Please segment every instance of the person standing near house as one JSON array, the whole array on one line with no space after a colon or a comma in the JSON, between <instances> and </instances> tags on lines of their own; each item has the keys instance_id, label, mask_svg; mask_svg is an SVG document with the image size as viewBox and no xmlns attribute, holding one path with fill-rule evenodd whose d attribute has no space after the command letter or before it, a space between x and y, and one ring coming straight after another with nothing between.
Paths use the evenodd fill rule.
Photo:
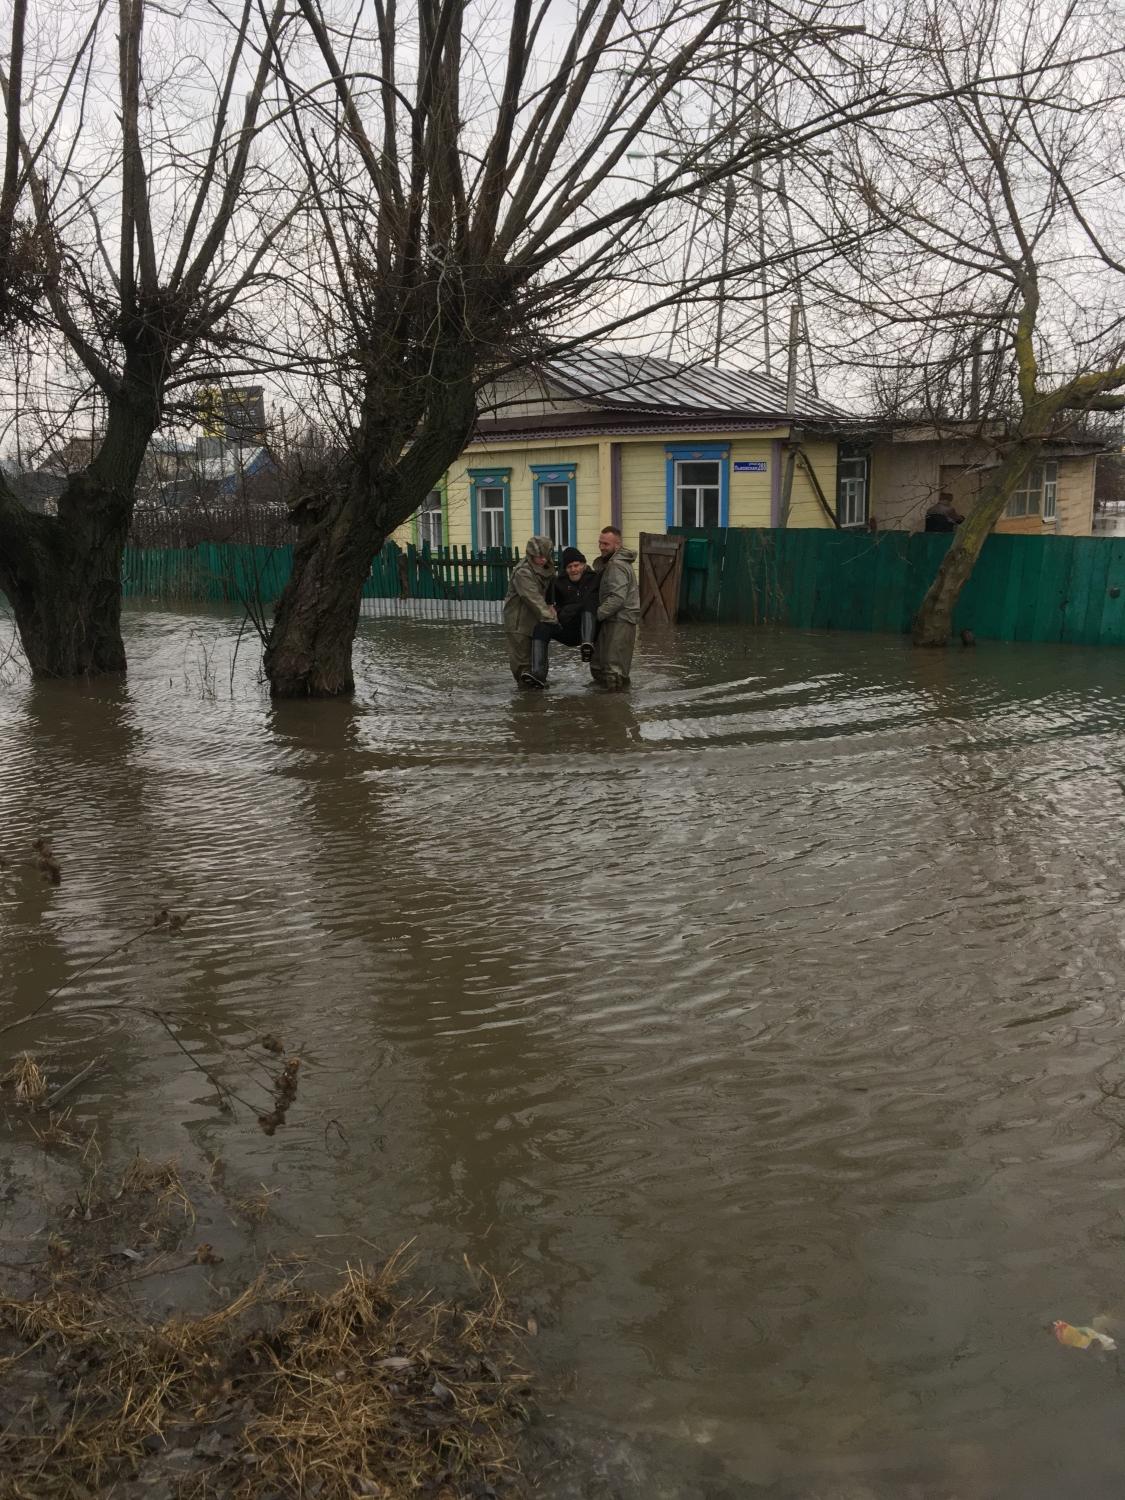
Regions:
<instances>
[{"instance_id":1,"label":"person standing near house","mask_svg":"<svg viewBox=\"0 0 1125 1500\"><path fill-rule=\"evenodd\" d=\"M545 686L547 672L547 641L533 639L536 626L556 622L557 613L548 596L554 574L553 543L549 537L532 536L527 543L524 557L514 568L504 602L503 613L511 671L517 683L536 688Z\"/></svg>"},{"instance_id":2,"label":"person standing near house","mask_svg":"<svg viewBox=\"0 0 1125 1500\"><path fill-rule=\"evenodd\" d=\"M628 685L640 611L639 587L633 568L637 553L622 546L621 531L612 525L603 529L598 540L600 556L593 566L599 580L598 631L591 671L595 680L607 688L621 688Z\"/></svg>"},{"instance_id":3,"label":"person standing near house","mask_svg":"<svg viewBox=\"0 0 1125 1500\"><path fill-rule=\"evenodd\" d=\"M943 490L939 494L938 501L926 513L924 528L925 532L949 533L964 521L964 517L954 509L952 493Z\"/></svg>"}]
</instances>

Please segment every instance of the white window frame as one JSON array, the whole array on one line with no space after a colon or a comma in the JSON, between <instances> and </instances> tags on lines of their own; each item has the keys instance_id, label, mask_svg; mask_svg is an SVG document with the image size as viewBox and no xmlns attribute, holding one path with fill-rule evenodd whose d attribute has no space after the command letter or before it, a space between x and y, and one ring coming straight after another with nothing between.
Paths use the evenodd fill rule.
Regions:
<instances>
[{"instance_id":1,"label":"white window frame","mask_svg":"<svg viewBox=\"0 0 1125 1500\"><path fill-rule=\"evenodd\" d=\"M841 529L866 527L868 518L868 490L869 460L867 454L852 454L837 457L837 518ZM861 465L862 473L843 476L840 471L847 465Z\"/></svg>"},{"instance_id":2,"label":"white window frame","mask_svg":"<svg viewBox=\"0 0 1125 1500\"><path fill-rule=\"evenodd\" d=\"M720 525L722 514L722 459L703 458L699 459L686 458L675 460L674 488L675 504L675 525L701 528ZM702 510L702 501L698 498L703 492L714 492L715 520L710 522L700 518L690 521L684 520L684 495L690 492L693 496L695 504ZM688 464L696 466L709 465L715 470L715 484L683 483L683 470Z\"/></svg>"},{"instance_id":3,"label":"white window frame","mask_svg":"<svg viewBox=\"0 0 1125 1500\"><path fill-rule=\"evenodd\" d=\"M1042 519L1044 523L1055 523L1057 519L1058 461L1046 461L1043 466L1044 475L1043 480Z\"/></svg>"},{"instance_id":4,"label":"white window frame","mask_svg":"<svg viewBox=\"0 0 1125 1500\"><path fill-rule=\"evenodd\" d=\"M1005 519L1021 519L1038 516L1048 523L1055 521L1057 510L1057 491L1058 469L1057 461L1045 461L1030 466L1020 487L1012 493L1004 513Z\"/></svg>"},{"instance_id":5,"label":"white window frame","mask_svg":"<svg viewBox=\"0 0 1125 1500\"><path fill-rule=\"evenodd\" d=\"M540 481L540 503L544 534L550 538L558 551L573 544L569 534L570 524L570 485L565 482ZM561 501L551 499L552 491L562 495Z\"/></svg>"},{"instance_id":6,"label":"white window frame","mask_svg":"<svg viewBox=\"0 0 1125 1500\"><path fill-rule=\"evenodd\" d=\"M418 542L420 547L428 543L433 550L443 547L443 513L441 490L436 489L429 492L418 511Z\"/></svg>"},{"instance_id":7,"label":"white window frame","mask_svg":"<svg viewBox=\"0 0 1125 1500\"><path fill-rule=\"evenodd\" d=\"M485 551L495 548L502 548L507 545L504 533L505 512L504 501L504 487L500 485L481 485L476 488L478 550ZM485 504L486 495L497 497L495 504ZM490 535L495 526L496 536Z\"/></svg>"}]
</instances>

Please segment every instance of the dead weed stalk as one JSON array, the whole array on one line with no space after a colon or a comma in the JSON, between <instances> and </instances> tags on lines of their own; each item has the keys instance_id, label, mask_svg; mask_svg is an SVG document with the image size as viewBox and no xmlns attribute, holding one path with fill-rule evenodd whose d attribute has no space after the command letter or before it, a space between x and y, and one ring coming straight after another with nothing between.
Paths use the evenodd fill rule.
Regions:
<instances>
[{"instance_id":1,"label":"dead weed stalk","mask_svg":"<svg viewBox=\"0 0 1125 1500\"><path fill-rule=\"evenodd\" d=\"M17 1104L28 1107L37 1105L45 1099L48 1093L47 1075L35 1058L27 1051L17 1056L8 1072L0 1080L0 1084L12 1085Z\"/></svg>"}]
</instances>

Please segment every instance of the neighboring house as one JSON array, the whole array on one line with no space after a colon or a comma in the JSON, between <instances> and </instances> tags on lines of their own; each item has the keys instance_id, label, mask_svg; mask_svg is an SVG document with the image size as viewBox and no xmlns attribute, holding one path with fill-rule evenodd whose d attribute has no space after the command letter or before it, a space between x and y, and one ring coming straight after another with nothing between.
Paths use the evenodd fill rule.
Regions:
<instances>
[{"instance_id":1,"label":"neighboring house","mask_svg":"<svg viewBox=\"0 0 1125 1500\"><path fill-rule=\"evenodd\" d=\"M589 350L562 358L493 387L470 445L413 519L396 533L396 540L473 548L522 546L531 533L549 534L559 546L578 545L592 557L601 527L618 524L628 545L636 547L640 531L663 532L672 525L762 527L780 524L788 491L790 526L831 527L837 503L850 524L866 525L866 467L845 469L838 495L836 430L852 423L844 411L801 392L787 413L785 383L759 374L727 368L683 367L665 359Z\"/></svg>"},{"instance_id":2,"label":"neighboring house","mask_svg":"<svg viewBox=\"0 0 1125 1500\"><path fill-rule=\"evenodd\" d=\"M912 423L867 432L870 467L869 505L878 529L923 530L926 514L943 490L952 494L955 507L965 515L973 508L990 471L999 463L994 446L978 433L979 423ZM1106 451L1105 442L1095 438L1049 439L1041 460L1031 467L1023 485L1015 492L995 531L1001 533L1089 536L1093 533L1094 491L1098 455Z\"/></svg>"},{"instance_id":3,"label":"neighboring house","mask_svg":"<svg viewBox=\"0 0 1125 1500\"><path fill-rule=\"evenodd\" d=\"M252 500L256 503L281 502L281 474L273 457L263 445L236 455L234 468L218 482L217 497L220 501L232 501L238 499Z\"/></svg>"},{"instance_id":4,"label":"neighboring house","mask_svg":"<svg viewBox=\"0 0 1125 1500\"><path fill-rule=\"evenodd\" d=\"M264 447L239 445L215 438L203 436L190 439L157 437L150 443L137 484L138 503L145 508L178 508L199 504L229 504L237 500L251 500L260 504L275 499L280 481L274 462Z\"/></svg>"}]
</instances>

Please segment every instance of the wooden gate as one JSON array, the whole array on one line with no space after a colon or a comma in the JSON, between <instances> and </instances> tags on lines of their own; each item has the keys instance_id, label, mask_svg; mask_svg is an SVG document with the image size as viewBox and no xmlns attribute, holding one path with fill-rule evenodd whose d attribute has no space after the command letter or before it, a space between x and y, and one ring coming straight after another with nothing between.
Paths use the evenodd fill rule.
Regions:
<instances>
[{"instance_id":1,"label":"wooden gate","mask_svg":"<svg viewBox=\"0 0 1125 1500\"><path fill-rule=\"evenodd\" d=\"M679 602L683 561L684 537L661 534L642 533L640 537L640 605L641 621L651 625L671 625L676 623Z\"/></svg>"}]
</instances>

